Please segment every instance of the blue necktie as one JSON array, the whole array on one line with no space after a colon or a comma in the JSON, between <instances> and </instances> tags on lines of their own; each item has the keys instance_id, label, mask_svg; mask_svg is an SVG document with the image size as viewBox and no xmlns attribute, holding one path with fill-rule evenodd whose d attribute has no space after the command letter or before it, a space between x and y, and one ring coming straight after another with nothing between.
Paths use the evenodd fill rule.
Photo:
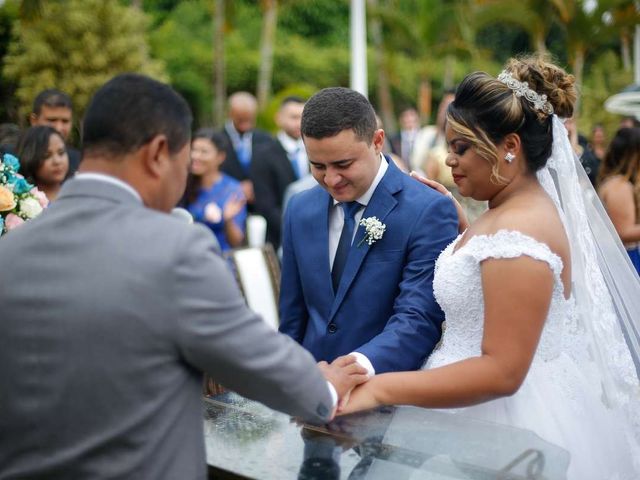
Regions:
<instances>
[{"instance_id":1,"label":"blue necktie","mask_svg":"<svg viewBox=\"0 0 640 480\"><path fill-rule=\"evenodd\" d=\"M290 160L296 179L299 179L301 176L301 174L299 166L298 159L300 152L300 147L296 147L289 155Z\"/></svg>"},{"instance_id":2,"label":"blue necktie","mask_svg":"<svg viewBox=\"0 0 640 480\"><path fill-rule=\"evenodd\" d=\"M335 256L331 274L334 292L337 292L341 276L345 267L352 241L355 224L355 215L362 205L355 201L351 202L345 202L340 204L344 212L344 222L341 234Z\"/></svg>"},{"instance_id":3,"label":"blue necktie","mask_svg":"<svg viewBox=\"0 0 640 480\"><path fill-rule=\"evenodd\" d=\"M245 172L249 172L249 166L251 159L248 150L242 137L241 136L239 141L235 147L237 157L239 161Z\"/></svg>"}]
</instances>

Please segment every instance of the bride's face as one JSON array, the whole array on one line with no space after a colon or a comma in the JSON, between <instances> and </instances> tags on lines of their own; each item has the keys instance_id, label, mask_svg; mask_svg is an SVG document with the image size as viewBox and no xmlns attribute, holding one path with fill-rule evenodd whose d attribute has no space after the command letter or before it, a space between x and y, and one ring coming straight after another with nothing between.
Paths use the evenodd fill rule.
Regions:
<instances>
[{"instance_id":1,"label":"bride's face","mask_svg":"<svg viewBox=\"0 0 640 480\"><path fill-rule=\"evenodd\" d=\"M482 201L489 200L504 187L491 182L492 170L492 165L478 154L473 144L468 140L454 131L448 124L445 131L448 147L448 152L446 163L451 169L453 179L457 186L461 195L467 197Z\"/></svg>"}]
</instances>

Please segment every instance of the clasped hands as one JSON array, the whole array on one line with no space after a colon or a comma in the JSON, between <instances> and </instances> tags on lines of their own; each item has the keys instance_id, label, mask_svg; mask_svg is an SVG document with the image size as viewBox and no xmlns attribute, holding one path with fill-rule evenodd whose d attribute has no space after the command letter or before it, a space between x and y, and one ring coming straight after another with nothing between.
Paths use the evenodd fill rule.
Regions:
<instances>
[{"instance_id":1,"label":"clasped hands","mask_svg":"<svg viewBox=\"0 0 640 480\"><path fill-rule=\"evenodd\" d=\"M327 380L334 386L338 396L338 404L334 410L332 418L337 414L339 415L375 407L380 404L375 397L373 389L366 388L369 377L366 369L358 363L355 356L351 355L345 355L337 358L331 363L324 361L319 362L318 366Z\"/></svg>"}]
</instances>

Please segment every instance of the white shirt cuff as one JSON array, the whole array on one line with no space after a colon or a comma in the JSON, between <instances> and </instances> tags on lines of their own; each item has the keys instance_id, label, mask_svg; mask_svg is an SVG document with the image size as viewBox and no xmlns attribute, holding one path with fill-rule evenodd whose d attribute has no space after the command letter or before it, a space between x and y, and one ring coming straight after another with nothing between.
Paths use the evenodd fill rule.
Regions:
<instances>
[{"instance_id":1,"label":"white shirt cuff","mask_svg":"<svg viewBox=\"0 0 640 480\"><path fill-rule=\"evenodd\" d=\"M355 356L358 364L363 367L367 370L367 374L369 378L373 377L375 374L375 370L372 364L368 358L363 354L359 352L352 352L349 354Z\"/></svg>"},{"instance_id":2,"label":"white shirt cuff","mask_svg":"<svg viewBox=\"0 0 640 480\"><path fill-rule=\"evenodd\" d=\"M335 388L331 383L332 382L327 381L327 382L332 399L332 407L331 405L332 410L336 408L338 404L338 396L337 392Z\"/></svg>"}]
</instances>

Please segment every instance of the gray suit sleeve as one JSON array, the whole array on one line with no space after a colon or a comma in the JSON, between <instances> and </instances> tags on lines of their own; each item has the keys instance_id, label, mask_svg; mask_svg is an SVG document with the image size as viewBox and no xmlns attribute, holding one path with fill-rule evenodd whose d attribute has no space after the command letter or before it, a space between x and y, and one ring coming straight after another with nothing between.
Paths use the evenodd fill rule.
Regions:
<instances>
[{"instance_id":1,"label":"gray suit sleeve","mask_svg":"<svg viewBox=\"0 0 640 480\"><path fill-rule=\"evenodd\" d=\"M262 319L247 307L228 265L218 254L208 232L193 228L182 242L173 271L173 295L176 335L179 350L186 362L200 370L208 373L218 382L244 396L257 400L277 410L315 422L327 421L332 409L332 398L326 381L317 367L312 355L289 338L270 329Z\"/></svg>"}]
</instances>

